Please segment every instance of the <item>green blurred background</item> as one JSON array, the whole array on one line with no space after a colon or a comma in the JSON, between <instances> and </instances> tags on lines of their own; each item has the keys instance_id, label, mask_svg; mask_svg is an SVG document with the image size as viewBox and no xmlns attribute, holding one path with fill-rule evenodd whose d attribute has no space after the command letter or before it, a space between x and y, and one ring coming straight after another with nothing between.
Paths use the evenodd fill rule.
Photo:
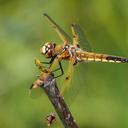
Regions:
<instances>
[{"instance_id":1,"label":"green blurred background","mask_svg":"<svg viewBox=\"0 0 128 128\"><path fill-rule=\"evenodd\" d=\"M45 119L46 115L55 110L45 95L43 95L39 98L35 100L30 98L28 94L28 89L32 82L36 79L36 75L39 73L34 64L34 57L42 58L41 57L39 49L43 42L48 41L61 42L57 35L45 20L42 15L45 12L55 19L66 31L70 33L70 24L74 22L80 24L80 25L86 33L88 39L91 44L93 51L112 54L122 56L128 56L128 0L50 0L11 0L0 0L0 128L40 128L47 127ZM128 77L128 65L126 64L91 63L88 65L88 72L85 77L86 81L86 89L82 89L82 90L71 105L70 108L80 128L128 128L128 87L127 83ZM57 120L52 127L57 128L63 127L62 126L58 117Z\"/></svg>"}]
</instances>

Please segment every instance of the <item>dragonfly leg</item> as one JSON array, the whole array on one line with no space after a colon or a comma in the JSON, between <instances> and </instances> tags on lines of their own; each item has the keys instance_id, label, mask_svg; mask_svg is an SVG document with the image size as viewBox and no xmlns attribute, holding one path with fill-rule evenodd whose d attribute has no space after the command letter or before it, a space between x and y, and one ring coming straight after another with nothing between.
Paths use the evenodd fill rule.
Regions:
<instances>
[{"instance_id":1,"label":"dragonfly leg","mask_svg":"<svg viewBox=\"0 0 128 128\"><path fill-rule=\"evenodd\" d=\"M50 68L53 62L57 56L57 54L55 54L51 59L49 62L41 62L44 64L50 64L49 68Z\"/></svg>"},{"instance_id":2,"label":"dragonfly leg","mask_svg":"<svg viewBox=\"0 0 128 128\"><path fill-rule=\"evenodd\" d=\"M59 65L59 68L56 69L51 72L54 72L60 70L61 72L61 74L53 78L57 78L63 75L64 73L64 71L62 65L60 61L58 61ZM47 68L50 68L51 67L53 62L57 56L56 54L55 56L53 56L49 62L41 62L44 64L49 64L51 65Z\"/></svg>"},{"instance_id":3,"label":"dragonfly leg","mask_svg":"<svg viewBox=\"0 0 128 128\"><path fill-rule=\"evenodd\" d=\"M53 71L54 72L58 70L62 71L61 72L61 74L57 76L53 77L56 78L57 78L63 75L64 73L64 72L61 62L59 60L59 66L61 66Z\"/></svg>"},{"instance_id":4,"label":"dragonfly leg","mask_svg":"<svg viewBox=\"0 0 128 128\"><path fill-rule=\"evenodd\" d=\"M56 69L51 72L55 72L59 70L60 70L60 67Z\"/></svg>"}]
</instances>

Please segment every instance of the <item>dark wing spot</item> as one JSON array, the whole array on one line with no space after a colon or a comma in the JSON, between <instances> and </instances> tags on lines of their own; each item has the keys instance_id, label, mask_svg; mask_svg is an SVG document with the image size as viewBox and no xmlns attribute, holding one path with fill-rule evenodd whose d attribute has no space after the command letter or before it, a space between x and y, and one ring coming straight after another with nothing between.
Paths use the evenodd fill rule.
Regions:
<instances>
[{"instance_id":1,"label":"dark wing spot","mask_svg":"<svg viewBox=\"0 0 128 128\"><path fill-rule=\"evenodd\" d=\"M66 76L65 80L69 80L70 78L69 74L68 76Z\"/></svg>"}]
</instances>

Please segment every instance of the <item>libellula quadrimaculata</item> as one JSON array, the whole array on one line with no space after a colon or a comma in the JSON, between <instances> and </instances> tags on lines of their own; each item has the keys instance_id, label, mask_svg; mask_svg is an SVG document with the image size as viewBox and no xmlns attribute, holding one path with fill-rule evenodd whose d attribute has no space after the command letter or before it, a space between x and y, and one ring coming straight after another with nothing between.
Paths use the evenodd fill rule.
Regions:
<instances>
[{"instance_id":1,"label":"libellula quadrimaculata","mask_svg":"<svg viewBox=\"0 0 128 128\"><path fill-rule=\"evenodd\" d=\"M45 55L46 58L51 58L49 62L44 62L50 64L50 68L51 67L54 61L57 60L60 66L61 73L60 76L64 74L64 71L62 66L61 63L63 60L67 60L70 61L70 64L68 72L65 78L66 78L65 81L71 78L71 72L73 72L73 67L79 63L84 62L99 62L118 63L128 63L128 59L123 57L121 57L105 54L98 53L92 52L88 42L85 38L85 36L82 30L79 25L75 24L72 24L71 27L73 37L72 41L69 35L57 24L56 23L51 17L46 14L44 14L44 16L52 26L59 36L63 42L62 44L57 44L53 42L47 42L42 46L40 50L43 55ZM65 84L62 88L62 93L61 91L62 95L66 87ZM80 67L82 67L82 66L78 66L78 72L80 72ZM81 73L80 77L82 77L83 74ZM81 46L83 46L84 49L83 50ZM82 73L84 69L82 68ZM86 72L86 68L85 66L85 70ZM79 76L79 74L76 75ZM68 89L68 86L67 87Z\"/></svg>"}]
</instances>

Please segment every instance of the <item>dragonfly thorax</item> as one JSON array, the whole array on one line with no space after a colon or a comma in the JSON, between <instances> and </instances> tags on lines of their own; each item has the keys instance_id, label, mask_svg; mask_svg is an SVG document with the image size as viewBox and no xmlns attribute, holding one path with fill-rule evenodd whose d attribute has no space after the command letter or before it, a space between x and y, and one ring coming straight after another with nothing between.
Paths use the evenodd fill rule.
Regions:
<instances>
[{"instance_id":1,"label":"dragonfly thorax","mask_svg":"<svg viewBox=\"0 0 128 128\"><path fill-rule=\"evenodd\" d=\"M82 50L80 48L73 45L69 45L68 50L67 48L70 58L72 59L73 63L74 66L76 63L81 61L82 60L78 57L77 52L80 52Z\"/></svg>"},{"instance_id":2,"label":"dragonfly thorax","mask_svg":"<svg viewBox=\"0 0 128 128\"><path fill-rule=\"evenodd\" d=\"M54 55L55 49L56 44L54 43L48 42L46 43L42 46L40 50L42 54L46 56L48 58L50 58Z\"/></svg>"}]
</instances>

